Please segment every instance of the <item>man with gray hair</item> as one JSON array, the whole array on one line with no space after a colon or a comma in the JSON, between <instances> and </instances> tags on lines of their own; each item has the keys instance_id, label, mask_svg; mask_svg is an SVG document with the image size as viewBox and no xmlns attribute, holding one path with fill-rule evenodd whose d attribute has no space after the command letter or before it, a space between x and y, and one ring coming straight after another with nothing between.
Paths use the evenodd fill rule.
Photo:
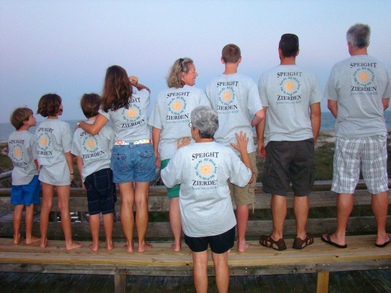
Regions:
<instances>
[{"instance_id":1,"label":"man with gray hair","mask_svg":"<svg viewBox=\"0 0 391 293\"><path fill-rule=\"evenodd\" d=\"M349 215L352 211L354 201L353 196L359 177L361 169L368 190L372 195L372 207L377 223L377 237L375 243L376 247L384 247L390 243L390 235L386 233L386 221L388 209L387 140L387 130L383 111L388 108L391 91L391 74L381 62L368 55L367 50L369 45L370 29L368 25L356 24L349 29L346 36L349 53L351 57L337 63L332 69L325 91L324 97L328 99L328 108L336 119L335 129L336 133L336 144L334 158L333 181L331 190L338 193L337 204L337 228L333 234L323 234L321 240L338 248L346 248L346 232Z\"/></svg>"}]
</instances>

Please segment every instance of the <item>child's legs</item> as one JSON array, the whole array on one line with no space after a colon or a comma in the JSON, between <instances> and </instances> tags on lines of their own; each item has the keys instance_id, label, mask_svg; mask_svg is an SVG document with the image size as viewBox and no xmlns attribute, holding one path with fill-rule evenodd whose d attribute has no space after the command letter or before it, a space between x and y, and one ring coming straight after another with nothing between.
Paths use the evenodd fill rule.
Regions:
<instances>
[{"instance_id":1,"label":"child's legs","mask_svg":"<svg viewBox=\"0 0 391 293\"><path fill-rule=\"evenodd\" d=\"M103 221L105 233L106 241L106 245L108 249L112 248L112 235L113 231L114 215L113 213L103 214Z\"/></svg>"},{"instance_id":2,"label":"child's legs","mask_svg":"<svg viewBox=\"0 0 391 293\"><path fill-rule=\"evenodd\" d=\"M149 186L150 186L149 182L136 182L135 196L136 212L136 223L138 238L139 245L145 245L145 236L148 224L148 198Z\"/></svg>"},{"instance_id":3,"label":"child's legs","mask_svg":"<svg viewBox=\"0 0 391 293\"><path fill-rule=\"evenodd\" d=\"M37 238L32 235L33 222L34 212L34 204L30 204L32 205L26 206L25 222L26 230L26 244L30 244L37 241Z\"/></svg>"},{"instance_id":4,"label":"child's legs","mask_svg":"<svg viewBox=\"0 0 391 293\"><path fill-rule=\"evenodd\" d=\"M14 237L14 244L19 244L21 237L20 230L22 218L22 214L24 207L24 205L20 204L19 205L15 205L14 210L13 219ZM27 234L27 231L26 232Z\"/></svg>"},{"instance_id":5,"label":"child's legs","mask_svg":"<svg viewBox=\"0 0 391 293\"><path fill-rule=\"evenodd\" d=\"M46 246L47 236L47 232L49 221L49 214L51 210L52 206L54 191L54 186L46 183L42 182L42 201L41 205L40 222L41 244L41 248L42 246Z\"/></svg>"},{"instance_id":6,"label":"child's legs","mask_svg":"<svg viewBox=\"0 0 391 293\"><path fill-rule=\"evenodd\" d=\"M70 213L69 208L70 186L71 185L67 185L63 186L56 186L56 188L58 199L58 206L61 216L61 222L65 240L67 245L68 244L72 242L71 223Z\"/></svg>"},{"instance_id":7,"label":"child's legs","mask_svg":"<svg viewBox=\"0 0 391 293\"><path fill-rule=\"evenodd\" d=\"M90 223L90 228L92 237L93 245L97 246L99 242L99 238L100 220L100 214L96 214L94 215L90 215L89 221Z\"/></svg>"}]
</instances>

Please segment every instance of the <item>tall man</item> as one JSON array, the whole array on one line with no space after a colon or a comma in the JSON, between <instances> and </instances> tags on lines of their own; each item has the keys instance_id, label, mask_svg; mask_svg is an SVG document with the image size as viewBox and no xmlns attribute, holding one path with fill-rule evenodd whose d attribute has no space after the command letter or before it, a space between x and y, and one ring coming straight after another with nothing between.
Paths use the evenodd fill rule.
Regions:
<instances>
[{"instance_id":1,"label":"tall man","mask_svg":"<svg viewBox=\"0 0 391 293\"><path fill-rule=\"evenodd\" d=\"M299 38L293 34L285 34L281 37L278 50L280 61L280 65L263 74L259 81L259 92L266 116L265 121L261 122L258 135L259 139L258 152L265 159L263 177L263 191L273 194L271 204L273 223L273 232L269 235L261 235L259 242L263 246L279 250L286 250L283 232L284 224L287 212L287 205L286 196L291 182L294 195L294 211L296 219L296 236L292 248L301 249L313 243L313 237L306 232L306 227L309 209L309 200L308 196L314 180L314 148L319 132L321 120L320 104L322 96L319 84L314 74L296 64L296 58L299 53Z\"/></svg>"},{"instance_id":2,"label":"tall man","mask_svg":"<svg viewBox=\"0 0 391 293\"><path fill-rule=\"evenodd\" d=\"M236 142L235 133L243 132L250 138L247 147L253 170L254 178L257 178L256 157L256 150L253 138L252 126L258 125L264 118L264 113L258 92L256 83L250 78L237 72L238 67L242 59L240 49L237 45L229 44L223 47L221 61L225 67L224 72L210 82L206 89L206 93L211 102L213 109L218 113L219 127L214 136L215 140L234 150L239 156L239 152L230 145ZM255 185L256 179L245 187L240 187L230 184L231 193L236 205L236 210L238 241L238 252L244 252L249 246L245 239L249 213L249 205L255 203Z\"/></svg>"},{"instance_id":3,"label":"tall man","mask_svg":"<svg viewBox=\"0 0 391 293\"><path fill-rule=\"evenodd\" d=\"M337 227L335 233L322 235L322 240L338 248L343 248L347 247L345 238L348 219L353 207L353 194L357 184L361 170L368 189L372 196L372 208L376 218L377 230L376 246L383 247L390 243L390 235L386 233L386 220L388 209L387 141L387 131L383 111L388 108L391 91L391 74L381 62L368 55L367 50L369 45L370 29L368 25L356 24L349 29L346 36L349 53L351 57L336 64L332 69L326 88L324 96L328 99L328 108L337 120L335 128L336 132L336 145L334 157L333 181L331 190L338 193L337 204Z\"/></svg>"}]
</instances>

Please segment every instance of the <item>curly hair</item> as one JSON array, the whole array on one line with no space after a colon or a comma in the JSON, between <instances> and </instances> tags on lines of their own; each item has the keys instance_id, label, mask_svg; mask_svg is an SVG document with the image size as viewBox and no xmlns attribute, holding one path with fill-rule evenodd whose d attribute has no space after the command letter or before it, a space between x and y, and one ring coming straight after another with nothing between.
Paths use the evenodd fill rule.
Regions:
<instances>
[{"instance_id":1,"label":"curly hair","mask_svg":"<svg viewBox=\"0 0 391 293\"><path fill-rule=\"evenodd\" d=\"M62 100L60 96L56 94L50 93L51 94L46 94L41 97L38 103L37 115L38 114L39 114L44 117L55 116L60 112L60 107L62 103Z\"/></svg>"},{"instance_id":2,"label":"curly hair","mask_svg":"<svg viewBox=\"0 0 391 293\"><path fill-rule=\"evenodd\" d=\"M107 68L102 95L102 100L101 107L106 113L109 109L114 111L124 107L127 108L129 107L129 98L131 97L133 90L130 80L125 69L117 65Z\"/></svg>"}]
</instances>

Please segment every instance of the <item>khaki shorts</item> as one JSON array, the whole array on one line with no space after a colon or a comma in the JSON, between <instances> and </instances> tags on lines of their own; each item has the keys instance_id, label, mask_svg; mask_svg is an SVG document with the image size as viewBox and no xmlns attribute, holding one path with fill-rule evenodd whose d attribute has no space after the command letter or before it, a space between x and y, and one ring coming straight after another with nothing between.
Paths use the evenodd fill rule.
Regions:
<instances>
[{"instance_id":1,"label":"khaki shorts","mask_svg":"<svg viewBox=\"0 0 391 293\"><path fill-rule=\"evenodd\" d=\"M244 187L239 187L229 182L228 182L230 190L231 196L231 197L236 205L237 206L242 206L251 204L254 205L255 201L255 192L256 180L258 173L257 167L256 164L256 152L251 152L253 153L249 153L249 156L253 171L255 178L254 176L254 181L250 184L248 184Z\"/></svg>"}]
</instances>

